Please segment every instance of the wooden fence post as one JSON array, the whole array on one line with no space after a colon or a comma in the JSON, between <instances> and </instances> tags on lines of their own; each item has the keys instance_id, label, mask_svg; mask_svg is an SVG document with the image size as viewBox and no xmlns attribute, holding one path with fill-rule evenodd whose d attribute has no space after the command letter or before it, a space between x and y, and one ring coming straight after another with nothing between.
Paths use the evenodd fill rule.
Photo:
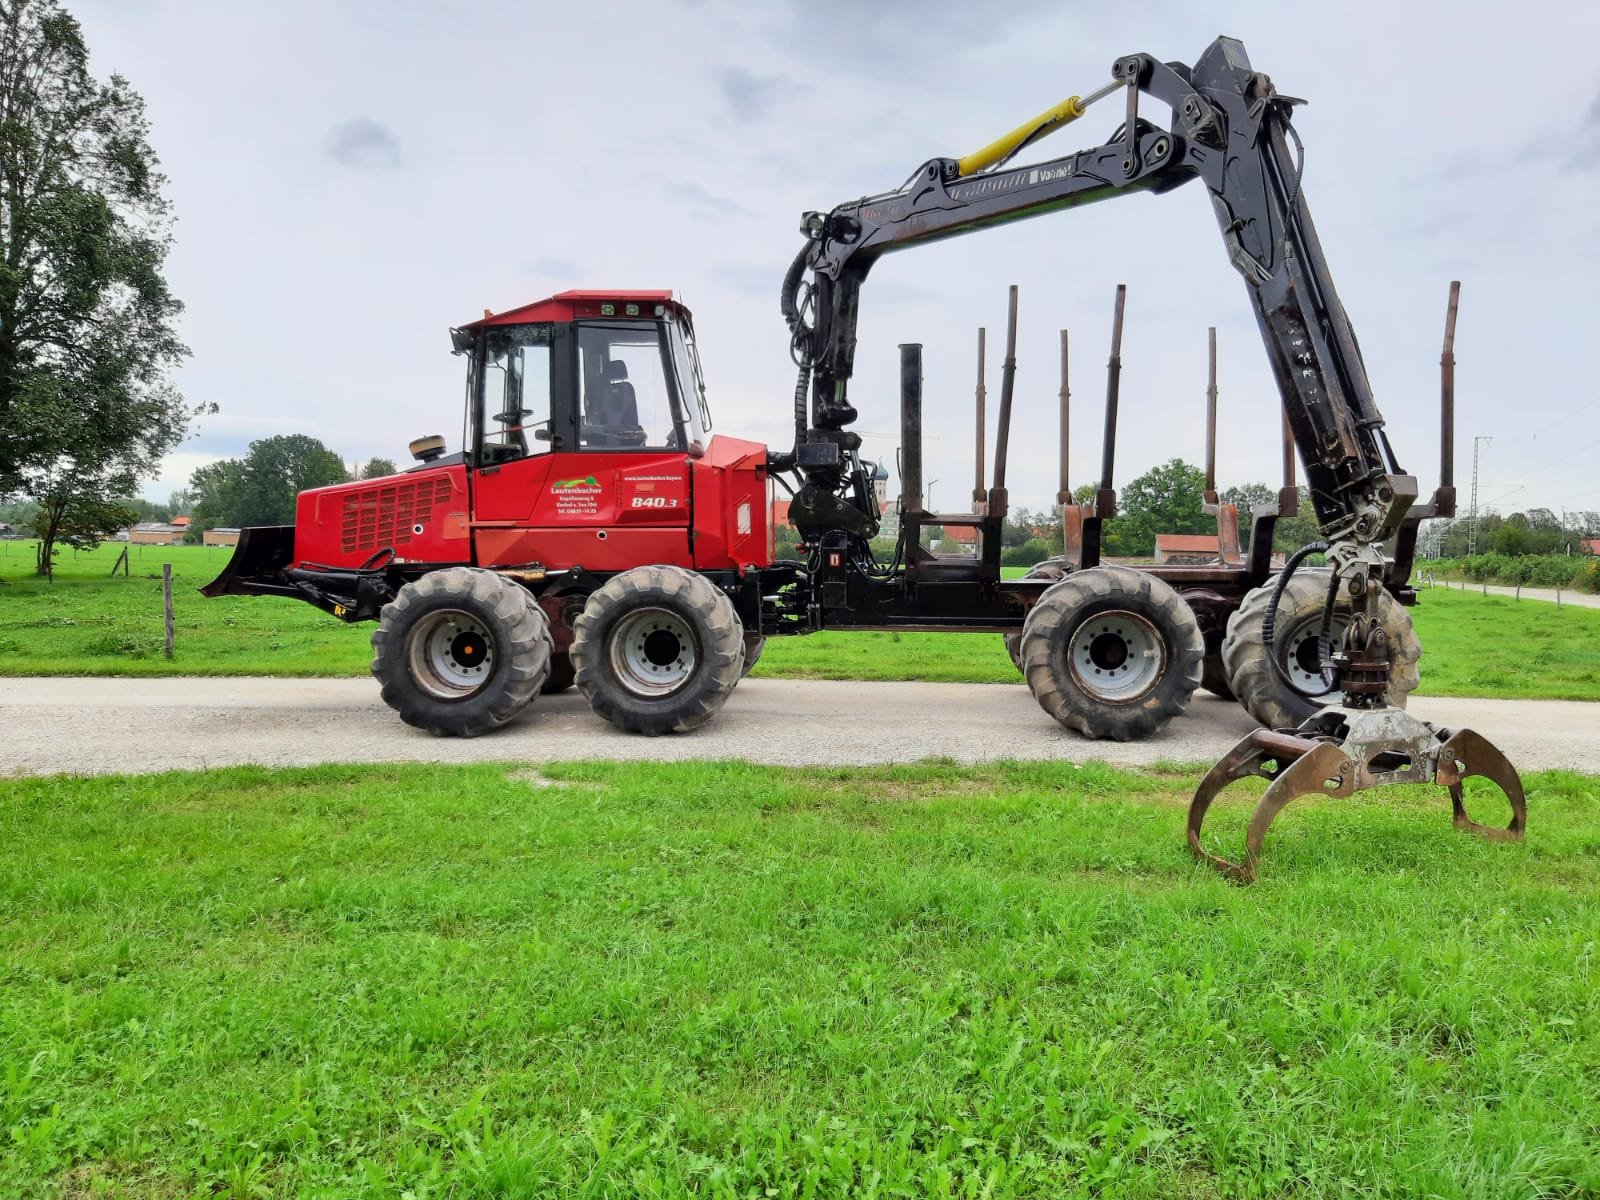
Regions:
<instances>
[{"instance_id":1,"label":"wooden fence post","mask_svg":"<svg viewBox=\"0 0 1600 1200\"><path fill-rule=\"evenodd\" d=\"M165 636L165 657L170 660L174 655L174 620L172 590L172 563L163 563L163 593Z\"/></svg>"}]
</instances>

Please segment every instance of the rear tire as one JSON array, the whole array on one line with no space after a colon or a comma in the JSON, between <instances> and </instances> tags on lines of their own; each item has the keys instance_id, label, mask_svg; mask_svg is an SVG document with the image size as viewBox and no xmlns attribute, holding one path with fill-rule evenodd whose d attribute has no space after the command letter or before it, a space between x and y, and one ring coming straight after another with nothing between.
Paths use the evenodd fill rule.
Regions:
<instances>
[{"instance_id":1,"label":"rear tire","mask_svg":"<svg viewBox=\"0 0 1600 1200\"><path fill-rule=\"evenodd\" d=\"M1185 710L1200 682L1205 643L1189 606L1170 586L1149 574L1123 567L1101 566L1074 572L1044 592L1028 617L1022 633L1022 666L1032 692L1042 708L1064 726L1090 737L1129 741L1149 736Z\"/></svg>"},{"instance_id":2,"label":"rear tire","mask_svg":"<svg viewBox=\"0 0 1600 1200\"><path fill-rule=\"evenodd\" d=\"M1059 581L1075 568L1063 558L1044 559L1029 568L1023 579L1045 579L1053 581ZM1018 632L1003 635L1008 654L1018 671L1022 671L1021 649L1022 633Z\"/></svg>"},{"instance_id":3,"label":"rear tire","mask_svg":"<svg viewBox=\"0 0 1600 1200\"><path fill-rule=\"evenodd\" d=\"M1314 694L1321 687L1315 641L1331 577L1327 570L1300 570L1291 578L1280 601L1275 622L1275 651L1298 686L1285 682L1266 657L1261 631L1276 579L1251 591L1230 620L1222 651L1230 685L1241 705L1263 726L1275 729L1296 728L1321 708L1341 700L1338 691L1320 697ZM1387 704L1404 709L1409 694L1419 685L1421 648L1407 610L1386 592L1379 598L1378 615L1393 655ZM1335 608L1333 630L1336 645L1351 612L1347 596Z\"/></svg>"},{"instance_id":4,"label":"rear tire","mask_svg":"<svg viewBox=\"0 0 1600 1200\"><path fill-rule=\"evenodd\" d=\"M576 623L570 653L578 685L596 714L625 731L651 736L691 730L715 715L739 680L744 661L745 633L730 599L703 576L673 565L637 567L615 576L591 595Z\"/></svg>"},{"instance_id":5,"label":"rear tire","mask_svg":"<svg viewBox=\"0 0 1600 1200\"><path fill-rule=\"evenodd\" d=\"M374 655L370 670L380 683L382 697L406 723L438 736L474 737L505 725L538 694L550 671L551 640L544 612L526 589L492 571L459 567L436 570L403 587L394 601L384 607L372 639Z\"/></svg>"}]
</instances>

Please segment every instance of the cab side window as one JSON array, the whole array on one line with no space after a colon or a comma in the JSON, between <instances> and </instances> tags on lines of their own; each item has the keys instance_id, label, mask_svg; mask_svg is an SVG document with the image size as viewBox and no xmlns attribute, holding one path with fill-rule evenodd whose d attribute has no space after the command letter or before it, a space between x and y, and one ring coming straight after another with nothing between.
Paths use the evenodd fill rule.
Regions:
<instances>
[{"instance_id":1,"label":"cab side window","mask_svg":"<svg viewBox=\"0 0 1600 1200\"><path fill-rule=\"evenodd\" d=\"M551 423L552 327L548 325L520 325L491 329L486 335L484 363L484 423L480 444L480 463L500 463L550 451L551 447Z\"/></svg>"},{"instance_id":2,"label":"cab side window","mask_svg":"<svg viewBox=\"0 0 1600 1200\"><path fill-rule=\"evenodd\" d=\"M578 335L580 390L579 445L586 449L681 448L667 381L667 360L657 324L617 322L579 326Z\"/></svg>"}]
</instances>

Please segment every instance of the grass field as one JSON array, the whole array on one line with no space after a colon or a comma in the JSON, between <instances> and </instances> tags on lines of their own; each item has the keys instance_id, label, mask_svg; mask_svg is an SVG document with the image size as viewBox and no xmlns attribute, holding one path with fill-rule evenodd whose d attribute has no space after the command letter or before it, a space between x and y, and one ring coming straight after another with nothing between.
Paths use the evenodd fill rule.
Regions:
<instances>
[{"instance_id":1,"label":"grass field","mask_svg":"<svg viewBox=\"0 0 1600 1200\"><path fill-rule=\"evenodd\" d=\"M1238 889L1190 861L1180 827L1192 775L1038 763L800 772L703 762L677 765L254 770L113 779L0 780L0 1195L24 1197L1044 1196L1153 1197L1572 1197L1600 1195L1600 977L1600 783L1568 774L1532 776L1528 843L1495 845L1451 832L1441 794L1426 791L1291 808L1273 830L1260 884ZM1221 846L1239 838L1246 807L1236 800L1216 822Z\"/></svg>"},{"instance_id":2,"label":"grass field","mask_svg":"<svg viewBox=\"0 0 1600 1200\"><path fill-rule=\"evenodd\" d=\"M242 597L205 600L193 590L219 572L231 552L223 547L132 547L132 579L108 578L120 547L107 545L90 554L64 554L54 586L31 578L32 543L0 543L0 674L221 675L345 676L366 673L371 625L349 626L293 601ZM1600 700L1600 611L1432 588L1413 616L1424 644L1421 694ZM839 633L770 641L756 675L773 677L1018 683L998 636L973 634ZM161 562L174 563L177 656L170 662L162 654Z\"/></svg>"}]
</instances>

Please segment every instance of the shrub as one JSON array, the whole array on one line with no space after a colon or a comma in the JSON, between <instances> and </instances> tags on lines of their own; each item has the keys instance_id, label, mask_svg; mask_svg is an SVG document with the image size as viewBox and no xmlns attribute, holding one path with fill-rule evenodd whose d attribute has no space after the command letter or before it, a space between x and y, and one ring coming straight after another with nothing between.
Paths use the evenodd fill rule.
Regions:
<instances>
[{"instance_id":1,"label":"shrub","mask_svg":"<svg viewBox=\"0 0 1600 1200\"><path fill-rule=\"evenodd\" d=\"M1031 566L1051 556L1053 549L1049 542L1041 538L1033 538L1019 545L1005 548L1002 552L1001 563L1006 566Z\"/></svg>"}]
</instances>

